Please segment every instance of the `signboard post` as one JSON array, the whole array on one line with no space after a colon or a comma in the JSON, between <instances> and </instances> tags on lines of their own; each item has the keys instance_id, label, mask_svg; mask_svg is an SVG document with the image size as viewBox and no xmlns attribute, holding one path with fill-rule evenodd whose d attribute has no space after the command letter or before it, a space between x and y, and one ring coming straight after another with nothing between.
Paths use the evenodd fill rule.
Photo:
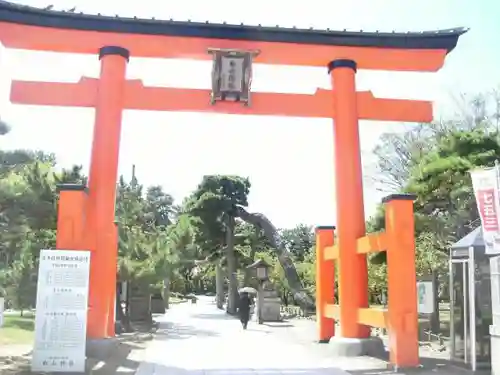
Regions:
<instances>
[{"instance_id":1,"label":"signboard post","mask_svg":"<svg viewBox=\"0 0 500 375\"><path fill-rule=\"evenodd\" d=\"M417 283L418 308L418 314L433 314L434 312L435 303L434 288L434 284L432 280L418 280Z\"/></svg>"},{"instance_id":2,"label":"signboard post","mask_svg":"<svg viewBox=\"0 0 500 375\"><path fill-rule=\"evenodd\" d=\"M35 340L32 364L32 372L85 372L85 357L87 313L90 261L90 252L77 250L41 250L40 255L35 324Z\"/></svg>"},{"instance_id":3,"label":"signboard post","mask_svg":"<svg viewBox=\"0 0 500 375\"><path fill-rule=\"evenodd\" d=\"M418 313L428 317L430 325L430 331L435 334L440 334L440 324L438 292L438 279L436 273L433 271L431 275L421 276L417 279Z\"/></svg>"}]
</instances>

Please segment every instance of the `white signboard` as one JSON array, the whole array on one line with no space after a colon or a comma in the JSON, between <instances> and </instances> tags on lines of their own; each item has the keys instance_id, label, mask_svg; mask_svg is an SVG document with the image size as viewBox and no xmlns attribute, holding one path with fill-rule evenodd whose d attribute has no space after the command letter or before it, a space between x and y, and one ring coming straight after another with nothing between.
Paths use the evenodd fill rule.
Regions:
<instances>
[{"instance_id":1,"label":"white signboard","mask_svg":"<svg viewBox=\"0 0 500 375\"><path fill-rule=\"evenodd\" d=\"M498 172L498 168L492 168L488 169L476 170L470 172L475 196L479 214L480 214L486 254L500 254L500 200L499 195Z\"/></svg>"},{"instance_id":2,"label":"white signboard","mask_svg":"<svg viewBox=\"0 0 500 375\"><path fill-rule=\"evenodd\" d=\"M417 284L418 309L418 314L430 314L434 313L434 289L432 281L418 281Z\"/></svg>"},{"instance_id":3,"label":"white signboard","mask_svg":"<svg viewBox=\"0 0 500 375\"><path fill-rule=\"evenodd\" d=\"M90 252L77 250L42 250L40 254L35 325L35 340L32 364L32 372L85 372L85 357L87 313L90 261Z\"/></svg>"},{"instance_id":4,"label":"white signboard","mask_svg":"<svg viewBox=\"0 0 500 375\"><path fill-rule=\"evenodd\" d=\"M4 319L4 298L2 297L0 297L0 327L4 326L3 325Z\"/></svg>"}]
</instances>

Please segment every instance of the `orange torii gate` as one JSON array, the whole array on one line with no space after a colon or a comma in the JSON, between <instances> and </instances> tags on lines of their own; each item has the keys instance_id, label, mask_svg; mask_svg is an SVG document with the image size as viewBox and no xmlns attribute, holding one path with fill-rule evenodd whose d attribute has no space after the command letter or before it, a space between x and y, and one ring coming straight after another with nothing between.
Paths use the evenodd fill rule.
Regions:
<instances>
[{"instance_id":1,"label":"orange torii gate","mask_svg":"<svg viewBox=\"0 0 500 375\"><path fill-rule=\"evenodd\" d=\"M93 54L102 61L99 79L84 78L75 83L13 81L10 100L17 104L95 108L95 120L88 188L81 186L61 186L57 230L57 247L63 249L88 249L92 252L88 322L88 338L101 339L114 335L114 307L117 253L117 232L114 223L120 135L123 110L185 111L215 113L290 116L334 119L334 131L338 234L338 245L333 245L333 229L317 228L318 260L317 309L320 342L334 337L334 318L342 322L340 336L346 338L365 338L369 336L368 325L389 327L391 337L391 359L396 366L414 366L418 364L417 324L412 203L405 197L387 202L387 234L365 236L365 228L358 121L362 119L390 121L427 122L432 120L432 103L425 101L380 99L367 92L356 92L356 69L371 69L401 71L438 71L442 66L446 56L455 46L464 29L457 29L418 33L374 33L300 29L186 22L146 20L78 14L33 8L2 1L0 5L0 40L5 47L30 50ZM235 95L232 101L214 99L213 90L145 87L140 80L126 80L126 67L130 57L183 58L215 61L214 52L234 66L248 67L248 61L267 64L327 67L334 90L317 90L314 95L266 93L251 93L251 101L242 98L249 94L250 70L241 71L239 88L235 88L230 76L213 77L214 87L225 95ZM389 313L375 313L368 309L366 252L388 250L389 266ZM339 260L339 283L340 307L333 305L333 259Z\"/></svg>"}]
</instances>

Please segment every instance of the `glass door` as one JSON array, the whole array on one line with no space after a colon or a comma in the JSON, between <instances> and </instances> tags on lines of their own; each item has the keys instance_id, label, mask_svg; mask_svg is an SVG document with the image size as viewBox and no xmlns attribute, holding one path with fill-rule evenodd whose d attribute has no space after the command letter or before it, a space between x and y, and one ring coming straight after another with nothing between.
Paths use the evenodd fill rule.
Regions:
<instances>
[{"instance_id":1,"label":"glass door","mask_svg":"<svg viewBox=\"0 0 500 375\"><path fill-rule=\"evenodd\" d=\"M477 368L489 368L491 365L491 344L489 331L489 327L492 323L491 285L489 258L483 258L475 260L475 275L474 279L475 289L475 322L474 326L476 331L475 334L475 352Z\"/></svg>"},{"instance_id":2,"label":"glass door","mask_svg":"<svg viewBox=\"0 0 500 375\"><path fill-rule=\"evenodd\" d=\"M451 262L450 277L450 288L451 292L450 311L450 328L451 350L451 360L460 364L471 364L471 357L470 316L469 297L469 264L468 260L455 260Z\"/></svg>"}]
</instances>

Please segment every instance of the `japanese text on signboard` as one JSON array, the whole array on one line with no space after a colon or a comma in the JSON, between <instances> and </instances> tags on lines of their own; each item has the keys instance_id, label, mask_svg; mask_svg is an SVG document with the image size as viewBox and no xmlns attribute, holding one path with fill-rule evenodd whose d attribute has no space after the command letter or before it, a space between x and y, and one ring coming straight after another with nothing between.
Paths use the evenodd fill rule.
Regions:
<instances>
[{"instance_id":1,"label":"japanese text on signboard","mask_svg":"<svg viewBox=\"0 0 500 375\"><path fill-rule=\"evenodd\" d=\"M477 192L477 197L476 197L480 214L483 221L483 229L486 231L499 231L498 222L496 206L495 199L495 192L493 188L489 189L482 189Z\"/></svg>"}]
</instances>

